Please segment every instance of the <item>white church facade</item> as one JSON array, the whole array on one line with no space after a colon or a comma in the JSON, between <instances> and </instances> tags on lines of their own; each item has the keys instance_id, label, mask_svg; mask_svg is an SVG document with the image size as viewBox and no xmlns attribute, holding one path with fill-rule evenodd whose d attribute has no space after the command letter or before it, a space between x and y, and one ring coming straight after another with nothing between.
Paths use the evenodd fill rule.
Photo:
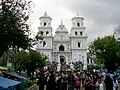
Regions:
<instances>
[{"instance_id":1,"label":"white church facade","mask_svg":"<svg viewBox=\"0 0 120 90\"><path fill-rule=\"evenodd\" d=\"M120 43L120 26L119 26L115 28L114 32L114 36Z\"/></svg>"},{"instance_id":2,"label":"white church facade","mask_svg":"<svg viewBox=\"0 0 120 90\"><path fill-rule=\"evenodd\" d=\"M72 63L78 62L79 61L83 63L83 69L86 69L87 67L87 35L85 34L85 30L86 28L84 26L84 18L82 17L76 16L71 19L72 23L71 29L69 33L65 26L65 24L64 26L61 20L61 24L58 27L55 32L55 34L53 37L53 31L51 25L52 18L48 16L46 12L45 13L45 14L39 18L40 20L40 26L38 28L38 32L42 34L43 36L43 40L40 42L38 42L36 49L47 56L49 62L54 62L52 61L59 63L64 62L69 65Z\"/></svg>"}]
</instances>

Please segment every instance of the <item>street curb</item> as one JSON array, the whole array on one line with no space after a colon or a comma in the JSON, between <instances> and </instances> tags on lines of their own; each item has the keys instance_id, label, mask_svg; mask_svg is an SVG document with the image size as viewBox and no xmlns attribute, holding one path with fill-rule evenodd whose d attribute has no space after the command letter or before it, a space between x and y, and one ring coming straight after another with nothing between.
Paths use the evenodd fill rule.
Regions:
<instances>
[{"instance_id":1,"label":"street curb","mask_svg":"<svg viewBox=\"0 0 120 90\"><path fill-rule=\"evenodd\" d=\"M32 85L30 88L26 89L28 90L37 90L37 84Z\"/></svg>"}]
</instances>

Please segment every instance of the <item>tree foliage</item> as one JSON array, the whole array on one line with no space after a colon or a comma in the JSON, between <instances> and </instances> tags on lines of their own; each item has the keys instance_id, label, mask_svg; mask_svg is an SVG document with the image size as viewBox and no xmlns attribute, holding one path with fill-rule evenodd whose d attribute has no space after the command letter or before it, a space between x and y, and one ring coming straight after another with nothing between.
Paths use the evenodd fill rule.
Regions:
<instances>
[{"instance_id":1,"label":"tree foliage","mask_svg":"<svg viewBox=\"0 0 120 90\"><path fill-rule=\"evenodd\" d=\"M30 41L31 39L29 37L29 26L27 22L28 18L29 18L29 14L30 2L28 2L24 0L1 0L0 3L0 57L2 56L5 51L6 51L10 48L14 48L19 49L19 48L26 49L31 46Z\"/></svg>"},{"instance_id":2,"label":"tree foliage","mask_svg":"<svg viewBox=\"0 0 120 90\"><path fill-rule=\"evenodd\" d=\"M42 54L39 52L35 50L33 50L28 52L22 51L18 53L18 58L19 62L17 66L17 69L20 70L25 70L25 68L30 75L30 72L34 72L36 70L34 69L41 68L42 68L47 65L46 58L47 60L47 56L46 56L43 54Z\"/></svg>"},{"instance_id":3,"label":"tree foliage","mask_svg":"<svg viewBox=\"0 0 120 90\"><path fill-rule=\"evenodd\" d=\"M115 38L112 36L106 36L103 38L98 38L93 42L92 43L89 47L89 52L94 55L96 55L96 60L97 58L100 62L105 64L105 66L108 70L112 70L112 71L116 69L118 65L119 67L120 63L119 61L120 59L119 54L120 56L120 49L119 42L117 42Z\"/></svg>"},{"instance_id":4,"label":"tree foliage","mask_svg":"<svg viewBox=\"0 0 120 90\"><path fill-rule=\"evenodd\" d=\"M46 60L48 59L47 56L46 56L43 54L42 54L39 52L35 50L27 51L23 50L19 51L15 51L12 49L10 50L5 53L4 54L2 57L9 61L10 62L11 62L14 69L15 70L19 70L19 71L23 70L27 70L27 71L30 75L30 72L34 72L36 68L37 69L42 68L47 65L47 61Z\"/></svg>"}]
</instances>

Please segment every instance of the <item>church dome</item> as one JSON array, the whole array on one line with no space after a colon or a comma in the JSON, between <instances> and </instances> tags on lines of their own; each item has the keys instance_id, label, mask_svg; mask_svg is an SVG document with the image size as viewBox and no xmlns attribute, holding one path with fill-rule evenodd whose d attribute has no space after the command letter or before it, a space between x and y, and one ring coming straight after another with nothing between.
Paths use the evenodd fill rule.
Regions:
<instances>
[{"instance_id":1,"label":"church dome","mask_svg":"<svg viewBox=\"0 0 120 90\"><path fill-rule=\"evenodd\" d=\"M52 20L52 18L47 15L47 12L45 12L44 15L39 18L41 20L42 19L46 19L44 18Z\"/></svg>"},{"instance_id":2,"label":"church dome","mask_svg":"<svg viewBox=\"0 0 120 90\"><path fill-rule=\"evenodd\" d=\"M68 32L64 25L63 24L62 20L61 23L57 29L55 33L64 32L64 33L68 33Z\"/></svg>"}]
</instances>

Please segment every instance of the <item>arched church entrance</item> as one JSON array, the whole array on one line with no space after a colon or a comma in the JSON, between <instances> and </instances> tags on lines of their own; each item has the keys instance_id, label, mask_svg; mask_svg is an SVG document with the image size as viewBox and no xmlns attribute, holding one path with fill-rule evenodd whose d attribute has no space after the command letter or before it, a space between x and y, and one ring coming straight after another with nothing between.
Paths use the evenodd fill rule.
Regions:
<instances>
[{"instance_id":1,"label":"arched church entrance","mask_svg":"<svg viewBox=\"0 0 120 90\"><path fill-rule=\"evenodd\" d=\"M60 56L60 62L62 65L65 64L65 57L64 56Z\"/></svg>"},{"instance_id":2,"label":"arched church entrance","mask_svg":"<svg viewBox=\"0 0 120 90\"><path fill-rule=\"evenodd\" d=\"M67 64L66 63L65 57L64 56L60 56L61 69L62 70L67 70L69 68Z\"/></svg>"}]
</instances>

